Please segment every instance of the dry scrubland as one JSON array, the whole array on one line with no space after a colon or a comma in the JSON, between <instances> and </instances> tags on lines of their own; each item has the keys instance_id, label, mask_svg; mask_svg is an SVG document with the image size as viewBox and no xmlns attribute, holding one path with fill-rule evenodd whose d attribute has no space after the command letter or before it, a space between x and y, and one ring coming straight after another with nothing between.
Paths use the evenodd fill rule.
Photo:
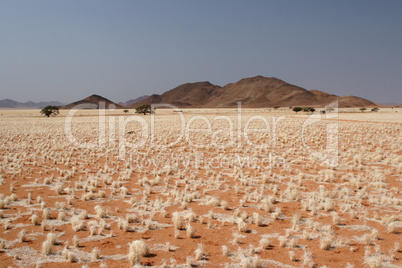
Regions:
<instances>
[{"instance_id":1,"label":"dry scrubland","mask_svg":"<svg viewBox=\"0 0 402 268\"><path fill-rule=\"evenodd\" d=\"M341 114L338 121L324 121L309 126L302 138L301 129L306 116L289 114L276 127L276 144L272 143L273 135L265 133L253 133L248 136L254 145L247 144L244 138L240 147L228 144L230 139L237 139L237 115L235 111L193 110L184 112L187 120L199 113L210 119L214 130L228 128L229 124L226 120L212 120L217 115L227 115L233 119L235 133L233 138L223 131L215 135L217 146L212 143L210 133L191 133L191 144L184 139L173 146L153 146L148 142L139 149L127 147L125 159L119 159L119 142L110 142L103 148L84 149L73 146L69 143L64 132L64 117L40 118L37 111L1 111L0 124L0 190L0 266L45 267L123 267L146 265L165 267L218 267L402 267L402 153L401 116L395 116L395 111L365 114ZM339 165L333 168L314 158L303 144L303 139L311 149L323 151L327 143L326 126L328 122L337 122L339 131ZM98 119L94 111L83 111L73 119L72 132L80 142L98 141ZM165 145L177 139L180 127L178 114L166 111L156 116L156 144ZM264 115L270 123L271 116L286 114L286 111L271 114L245 109L242 118L243 129L250 115ZM126 133L139 128L139 124L129 123L125 132L125 138L133 143L141 138L137 131L131 134ZM204 121L193 121L192 128L205 127ZM106 137L119 131L108 127ZM107 125L114 120L118 124L118 117L107 117ZM252 128L262 127L261 121L253 121ZM255 145L268 142L270 146L262 149ZM150 115L142 117L149 122ZM196 149L193 144L205 146ZM375 121L368 121L372 114Z\"/></svg>"}]
</instances>

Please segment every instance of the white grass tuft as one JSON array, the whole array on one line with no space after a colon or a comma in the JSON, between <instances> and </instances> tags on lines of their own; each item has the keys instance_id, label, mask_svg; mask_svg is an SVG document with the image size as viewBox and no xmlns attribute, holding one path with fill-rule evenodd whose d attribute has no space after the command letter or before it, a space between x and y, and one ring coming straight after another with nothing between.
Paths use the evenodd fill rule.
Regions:
<instances>
[{"instance_id":1,"label":"white grass tuft","mask_svg":"<svg viewBox=\"0 0 402 268\"><path fill-rule=\"evenodd\" d=\"M47 240L45 240L42 244L42 253L47 256L48 255L50 255L52 250L52 243Z\"/></svg>"},{"instance_id":2,"label":"white grass tuft","mask_svg":"<svg viewBox=\"0 0 402 268\"><path fill-rule=\"evenodd\" d=\"M22 229L18 235L18 238L19 242L26 242L26 238L27 232L24 228L23 231Z\"/></svg>"},{"instance_id":3,"label":"white grass tuft","mask_svg":"<svg viewBox=\"0 0 402 268\"><path fill-rule=\"evenodd\" d=\"M193 227L189 224L187 224L187 230L186 228L187 235L188 237L193 238L195 237L195 231Z\"/></svg>"}]
</instances>

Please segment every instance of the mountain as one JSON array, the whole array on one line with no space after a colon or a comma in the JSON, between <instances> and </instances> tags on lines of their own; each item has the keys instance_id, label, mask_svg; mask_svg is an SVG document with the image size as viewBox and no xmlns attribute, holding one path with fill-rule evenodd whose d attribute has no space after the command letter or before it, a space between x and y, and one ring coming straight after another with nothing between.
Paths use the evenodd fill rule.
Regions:
<instances>
[{"instance_id":1,"label":"mountain","mask_svg":"<svg viewBox=\"0 0 402 268\"><path fill-rule=\"evenodd\" d=\"M250 78L245 78L235 83L231 83L222 87L206 82L186 83L168 91L160 95L155 94L144 100L129 106L131 108L135 108L143 104L149 104L166 103L174 105L181 108L190 107L210 108L227 107L236 107L239 100L243 107L257 108L258 107L272 107L279 106L283 107L294 106L323 106L337 100L339 101L339 107L366 107L377 106L377 104L362 98L351 96L347 96L341 97L318 90L308 90L285 82L279 79L272 77L255 76Z\"/></svg>"},{"instance_id":2,"label":"mountain","mask_svg":"<svg viewBox=\"0 0 402 268\"><path fill-rule=\"evenodd\" d=\"M49 105L61 106L61 109L70 109L80 104L84 105L83 109L98 109L101 102L107 109L112 104L116 109L135 108L144 104L157 104L159 103L170 104L180 108L188 108L192 107L207 108L217 108L236 107L239 100L244 108L276 107L277 106L283 107L296 106L307 106L320 107L338 100L338 107L379 107L381 106L366 99L354 96L339 96L318 90L307 90L274 77L254 76L256 77L245 78L233 83L228 84L222 87L217 85L212 84L208 81L182 84L160 95L156 94L149 96L144 96L121 103L117 104L101 96L95 94L81 100L62 106L64 104L57 102L41 102L37 103L31 102L20 103L9 99L0 100L0 107L9 108L42 108Z\"/></svg>"},{"instance_id":3,"label":"mountain","mask_svg":"<svg viewBox=\"0 0 402 268\"><path fill-rule=\"evenodd\" d=\"M151 104L164 103L169 104L180 107L206 107L212 98L215 94L221 87L212 84L208 82L198 82L194 83L187 83L179 86L160 95L156 94L151 95L150 97L142 101L129 106L130 108L134 108L144 104Z\"/></svg>"},{"instance_id":4,"label":"mountain","mask_svg":"<svg viewBox=\"0 0 402 268\"><path fill-rule=\"evenodd\" d=\"M402 103L388 102L386 103L381 103L381 105L386 106L391 106L398 107L402 106Z\"/></svg>"},{"instance_id":5,"label":"mountain","mask_svg":"<svg viewBox=\"0 0 402 268\"><path fill-rule=\"evenodd\" d=\"M0 100L0 108L10 108L29 109L41 109L49 105L56 106L60 106L64 105L64 104L57 101L53 101L43 102L45 101L39 102L34 102L30 101L26 102L20 102L9 99L2 99L4 100Z\"/></svg>"},{"instance_id":6,"label":"mountain","mask_svg":"<svg viewBox=\"0 0 402 268\"><path fill-rule=\"evenodd\" d=\"M229 107L236 106L238 101L242 101L242 106L247 107L265 107L284 106L307 105L316 102L315 95L300 87L289 84L279 79L271 77L269 78L261 76L242 79L238 82L226 85L222 89L217 92L217 96L211 100L211 102L207 105L214 107Z\"/></svg>"},{"instance_id":7,"label":"mountain","mask_svg":"<svg viewBox=\"0 0 402 268\"><path fill-rule=\"evenodd\" d=\"M382 106L366 99L354 96L344 96L340 97L336 95L330 94L322 91L316 90L310 90L316 97L319 103L321 103L326 104L331 103L337 100L338 102L339 107L345 107L343 108L354 107L367 107Z\"/></svg>"},{"instance_id":8,"label":"mountain","mask_svg":"<svg viewBox=\"0 0 402 268\"><path fill-rule=\"evenodd\" d=\"M81 105L84 106L81 108L86 109L98 109L101 104L103 103L106 109L111 108L110 105L114 105L115 110L116 109L123 109L124 107L111 101L110 100L98 95L95 94L83 99L64 106L60 107L60 109L71 109L77 106L77 105Z\"/></svg>"},{"instance_id":9,"label":"mountain","mask_svg":"<svg viewBox=\"0 0 402 268\"><path fill-rule=\"evenodd\" d=\"M137 103L143 100L148 98L149 96L150 95L146 95L139 97L135 99L130 99L129 101L123 102L119 102L118 104L122 106L129 106L133 104Z\"/></svg>"},{"instance_id":10,"label":"mountain","mask_svg":"<svg viewBox=\"0 0 402 268\"><path fill-rule=\"evenodd\" d=\"M310 90L311 94L312 92L316 98L318 102L323 103L331 103L339 99L339 96L332 94L327 93L319 90Z\"/></svg>"},{"instance_id":11,"label":"mountain","mask_svg":"<svg viewBox=\"0 0 402 268\"><path fill-rule=\"evenodd\" d=\"M343 96L338 99L339 104L338 102L339 107L376 107L381 105L379 105L366 99L354 96Z\"/></svg>"}]
</instances>

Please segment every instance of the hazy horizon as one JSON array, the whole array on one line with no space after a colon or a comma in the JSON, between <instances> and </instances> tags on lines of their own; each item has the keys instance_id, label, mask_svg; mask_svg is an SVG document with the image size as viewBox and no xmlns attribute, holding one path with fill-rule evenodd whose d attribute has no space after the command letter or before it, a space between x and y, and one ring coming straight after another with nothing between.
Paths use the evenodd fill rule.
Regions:
<instances>
[{"instance_id":1,"label":"hazy horizon","mask_svg":"<svg viewBox=\"0 0 402 268\"><path fill-rule=\"evenodd\" d=\"M123 102L145 95L160 94L183 83L205 81L221 86L257 75L275 77L308 90L316 89L341 96L354 95L379 103L402 103L402 1L396 1L218 1L100 1L0 0L1 5L0 14L0 99L10 99L21 102L57 101L68 103L82 99L95 93L116 102Z\"/></svg>"}]
</instances>

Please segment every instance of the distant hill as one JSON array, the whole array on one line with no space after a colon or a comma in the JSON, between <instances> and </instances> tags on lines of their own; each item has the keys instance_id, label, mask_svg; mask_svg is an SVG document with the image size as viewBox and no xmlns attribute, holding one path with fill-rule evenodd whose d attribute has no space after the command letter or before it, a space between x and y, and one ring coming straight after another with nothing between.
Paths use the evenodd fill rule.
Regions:
<instances>
[{"instance_id":1,"label":"distant hill","mask_svg":"<svg viewBox=\"0 0 402 268\"><path fill-rule=\"evenodd\" d=\"M250 78L245 78L235 83L228 84L222 87L206 82L186 83L168 91L160 95L155 94L146 99L128 106L132 109L144 104L168 103L181 108L190 107L210 108L227 107L235 107L240 100L243 107L272 107L279 106L283 107L294 106L322 106L337 100L339 101L339 107L369 107L378 106L377 104L365 99L353 96L347 96L341 97L318 90L308 90L285 82L279 79L272 77L255 76Z\"/></svg>"},{"instance_id":2,"label":"distant hill","mask_svg":"<svg viewBox=\"0 0 402 268\"><path fill-rule=\"evenodd\" d=\"M38 102L34 102L30 101L26 102L20 102L9 99L2 99L4 100L0 100L0 108L9 108L28 109L41 109L49 105L56 106L61 106L65 104L57 101L52 101L44 102L46 101Z\"/></svg>"},{"instance_id":3,"label":"distant hill","mask_svg":"<svg viewBox=\"0 0 402 268\"><path fill-rule=\"evenodd\" d=\"M119 102L118 104L122 106L129 106L133 104L137 103L143 100L148 98L149 96L150 95L146 95L139 97L135 99L130 99L129 101L123 102Z\"/></svg>"},{"instance_id":4,"label":"distant hill","mask_svg":"<svg viewBox=\"0 0 402 268\"><path fill-rule=\"evenodd\" d=\"M204 107L209 103L210 99L214 96L215 92L221 88L208 82L198 82L194 83L186 83L166 92L161 95L155 94L152 95L148 98L137 103L133 104L128 107L134 108L144 104L150 104L165 103L174 105L180 107Z\"/></svg>"},{"instance_id":5,"label":"distant hill","mask_svg":"<svg viewBox=\"0 0 402 268\"><path fill-rule=\"evenodd\" d=\"M338 102L339 107L347 108L352 107L373 107L382 106L366 99L354 96L345 96L339 97L339 96L323 92L324 91L314 90L310 90L316 97L319 103L327 104L333 102L337 100Z\"/></svg>"},{"instance_id":6,"label":"distant hill","mask_svg":"<svg viewBox=\"0 0 402 268\"><path fill-rule=\"evenodd\" d=\"M402 103L389 102L387 103L382 103L380 104L384 106L397 107L402 107Z\"/></svg>"},{"instance_id":7,"label":"distant hill","mask_svg":"<svg viewBox=\"0 0 402 268\"><path fill-rule=\"evenodd\" d=\"M339 103L339 107L376 107L381 105L379 105L366 99L354 96L343 96L338 99Z\"/></svg>"},{"instance_id":8,"label":"distant hill","mask_svg":"<svg viewBox=\"0 0 402 268\"><path fill-rule=\"evenodd\" d=\"M312 92L316 98L318 102L323 103L330 103L336 101L338 98L339 100L339 96L332 94L327 93L319 90L310 90L311 94Z\"/></svg>"},{"instance_id":9,"label":"distant hill","mask_svg":"<svg viewBox=\"0 0 402 268\"><path fill-rule=\"evenodd\" d=\"M111 106L109 105L114 105L115 109L120 109L124 108L124 107L111 101L110 100L98 95L94 94L86 98L69 104L61 107L59 108L64 109L71 109L78 105L85 105L84 109L99 109L99 107L100 103L104 103L106 109L107 109Z\"/></svg>"}]
</instances>

